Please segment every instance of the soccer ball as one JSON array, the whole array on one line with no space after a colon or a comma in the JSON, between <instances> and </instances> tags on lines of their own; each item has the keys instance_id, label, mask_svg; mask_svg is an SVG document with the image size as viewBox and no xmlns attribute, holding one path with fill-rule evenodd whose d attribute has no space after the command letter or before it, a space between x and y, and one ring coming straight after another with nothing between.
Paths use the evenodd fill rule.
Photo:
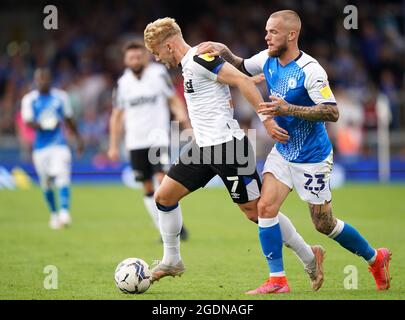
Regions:
<instances>
[{"instance_id":1,"label":"soccer ball","mask_svg":"<svg viewBox=\"0 0 405 320\"><path fill-rule=\"evenodd\" d=\"M138 294L143 293L150 287L151 283L151 272L147 263L141 259L137 258L128 258L119 263L116 268L114 277L116 285L122 292L132 294Z\"/></svg>"}]
</instances>

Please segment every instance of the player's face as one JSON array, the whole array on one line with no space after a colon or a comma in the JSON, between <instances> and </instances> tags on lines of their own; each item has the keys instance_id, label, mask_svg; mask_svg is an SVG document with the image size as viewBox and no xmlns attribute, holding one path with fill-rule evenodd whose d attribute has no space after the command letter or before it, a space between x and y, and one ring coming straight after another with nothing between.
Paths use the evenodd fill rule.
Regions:
<instances>
[{"instance_id":1,"label":"player's face","mask_svg":"<svg viewBox=\"0 0 405 320\"><path fill-rule=\"evenodd\" d=\"M140 49L130 49L125 52L124 61L124 63L126 67L131 69L134 73L139 74L142 72L148 61L148 54L146 50L147 49L138 48Z\"/></svg>"},{"instance_id":2,"label":"player's face","mask_svg":"<svg viewBox=\"0 0 405 320\"><path fill-rule=\"evenodd\" d=\"M175 68L177 65L177 63L173 53L165 42L162 44L157 46L153 48L153 52L152 53L155 57L156 61L160 61L166 65L166 67L171 68Z\"/></svg>"},{"instance_id":3,"label":"player's face","mask_svg":"<svg viewBox=\"0 0 405 320\"><path fill-rule=\"evenodd\" d=\"M45 92L49 91L51 82L51 78L49 72L42 70L37 70L34 75L34 80L37 87L40 92Z\"/></svg>"},{"instance_id":4,"label":"player's face","mask_svg":"<svg viewBox=\"0 0 405 320\"><path fill-rule=\"evenodd\" d=\"M281 18L269 18L266 25L266 35L265 39L267 43L268 47L268 52L269 56L274 57L280 57L288 48L288 32L284 26Z\"/></svg>"}]
</instances>

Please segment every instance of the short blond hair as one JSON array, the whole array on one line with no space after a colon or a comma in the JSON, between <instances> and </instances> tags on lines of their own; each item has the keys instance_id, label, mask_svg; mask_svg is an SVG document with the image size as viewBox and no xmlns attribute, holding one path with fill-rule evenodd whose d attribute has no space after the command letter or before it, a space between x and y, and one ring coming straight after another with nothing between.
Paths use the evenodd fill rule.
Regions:
<instances>
[{"instance_id":1,"label":"short blond hair","mask_svg":"<svg viewBox=\"0 0 405 320\"><path fill-rule=\"evenodd\" d=\"M162 43L171 36L178 35L182 36L181 30L179 26L173 18L166 17L164 18L158 19L153 22L149 23L146 27L144 31L144 40L146 48L151 51L153 47L157 45Z\"/></svg>"},{"instance_id":2,"label":"short blond hair","mask_svg":"<svg viewBox=\"0 0 405 320\"><path fill-rule=\"evenodd\" d=\"M294 28L298 30L298 32L300 31L301 27L301 20L297 12L296 12L292 10L283 10L272 13L269 18L274 18L281 17L288 26L290 28Z\"/></svg>"}]
</instances>

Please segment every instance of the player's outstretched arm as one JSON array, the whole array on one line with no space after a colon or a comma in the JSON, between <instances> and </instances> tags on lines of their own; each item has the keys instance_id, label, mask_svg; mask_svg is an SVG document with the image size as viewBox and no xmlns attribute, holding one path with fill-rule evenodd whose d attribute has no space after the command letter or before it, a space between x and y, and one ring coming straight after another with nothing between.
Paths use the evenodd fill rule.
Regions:
<instances>
[{"instance_id":1,"label":"player's outstretched arm","mask_svg":"<svg viewBox=\"0 0 405 320\"><path fill-rule=\"evenodd\" d=\"M119 159L119 144L122 132L124 111L125 110L117 108L113 108L109 123L109 142L108 157L113 161L118 161Z\"/></svg>"},{"instance_id":2,"label":"player's outstretched arm","mask_svg":"<svg viewBox=\"0 0 405 320\"><path fill-rule=\"evenodd\" d=\"M260 103L260 110L257 112L262 115L274 116L292 116L303 119L311 121L330 122L336 122L339 117L339 112L336 104L328 103L316 104L318 105L307 107L309 106L299 106L290 104L284 100L278 97L274 96L270 96L270 102L266 102Z\"/></svg>"},{"instance_id":3,"label":"player's outstretched arm","mask_svg":"<svg viewBox=\"0 0 405 320\"><path fill-rule=\"evenodd\" d=\"M242 94L255 109L257 111L262 108L259 106L263 103L263 99L253 80L249 77L239 71L234 67L228 63L225 63L222 67L218 74L218 81L238 88ZM275 140L282 143L286 143L289 138L288 132L282 128L276 123L272 117L261 117L264 125L269 135Z\"/></svg>"},{"instance_id":4,"label":"player's outstretched arm","mask_svg":"<svg viewBox=\"0 0 405 320\"><path fill-rule=\"evenodd\" d=\"M241 71L243 71L242 67L243 63L243 58L239 57L232 53L232 52L225 44L217 42L213 42L209 41L208 42L204 42L198 45L197 54L198 55L208 53L208 55L213 57L216 56L220 56L226 61L232 65L236 68Z\"/></svg>"},{"instance_id":5,"label":"player's outstretched arm","mask_svg":"<svg viewBox=\"0 0 405 320\"><path fill-rule=\"evenodd\" d=\"M238 88L242 94L246 99L255 109L257 111L261 109L259 105L264 101L261 94L255 85L253 81L249 77L238 70L233 66L226 61L219 71L217 80L222 83Z\"/></svg>"},{"instance_id":6,"label":"player's outstretched arm","mask_svg":"<svg viewBox=\"0 0 405 320\"><path fill-rule=\"evenodd\" d=\"M77 154L80 155L83 153L84 149L84 143L82 138L77 128L75 121L71 118L65 118L65 120L64 120L66 125L70 130L73 134L76 140L77 146L76 145Z\"/></svg>"}]
</instances>

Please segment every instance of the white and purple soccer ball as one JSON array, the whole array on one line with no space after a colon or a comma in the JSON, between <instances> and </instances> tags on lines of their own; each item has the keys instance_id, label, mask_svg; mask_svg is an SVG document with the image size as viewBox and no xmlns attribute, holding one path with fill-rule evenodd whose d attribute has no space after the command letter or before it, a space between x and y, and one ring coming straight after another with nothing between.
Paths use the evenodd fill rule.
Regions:
<instances>
[{"instance_id":1,"label":"white and purple soccer ball","mask_svg":"<svg viewBox=\"0 0 405 320\"><path fill-rule=\"evenodd\" d=\"M114 277L116 285L122 292L130 294L138 294L143 293L148 290L151 284L151 272L147 263L141 259L137 258L127 258L118 264L115 271Z\"/></svg>"}]
</instances>

